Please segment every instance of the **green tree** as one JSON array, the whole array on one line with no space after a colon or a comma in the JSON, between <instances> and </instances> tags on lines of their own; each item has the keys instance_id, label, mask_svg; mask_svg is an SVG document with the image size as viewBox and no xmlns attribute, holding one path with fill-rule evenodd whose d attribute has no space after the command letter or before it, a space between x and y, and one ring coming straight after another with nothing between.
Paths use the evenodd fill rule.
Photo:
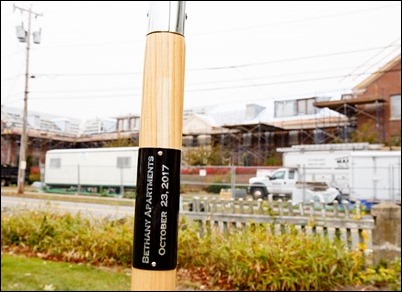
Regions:
<instances>
[{"instance_id":1,"label":"green tree","mask_svg":"<svg viewBox=\"0 0 402 292\"><path fill-rule=\"evenodd\" d=\"M351 135L351 141L354 142L364 142L373 143L373 144L378 142L378 131L376 130L376 126L374 121L368 121L364 123Z\"/></svg>"},{"instance_id":2,"label":"green tree","mask_svg":"<svg viewBox=\"0 0 402 292\"><path fill-rule=\"evenodd\" d=\"M220 146L201 146L192 149L188 149L183 152L183 162L188 165L227 165L229 160L229 154L228 150L224 149Z\"/></svg>"},{"instance_id":3,"label":"green tree","mask_svg":"<svg viewBox=\"0 0 402 292\"><path fill-rule=\"evenodd\" d=\"M138 141L132 139L126 138L119 138L119 139L111 141L105 142L104 147L125 147L138 146Z\"/></svg>"}]
</instances>

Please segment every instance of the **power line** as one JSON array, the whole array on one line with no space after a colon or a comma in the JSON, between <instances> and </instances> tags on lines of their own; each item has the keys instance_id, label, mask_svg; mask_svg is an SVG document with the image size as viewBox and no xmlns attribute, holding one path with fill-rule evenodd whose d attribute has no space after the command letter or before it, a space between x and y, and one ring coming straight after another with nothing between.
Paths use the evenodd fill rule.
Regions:
<instances>
[{"instance_id":1,"label":"power line","mask_svg":"<svg viewBox=\"0 0 402 292\"><path fill-rule=\"evenodd\" d=\"M293 84L307 82L322 80L336 79L345 76L343 75L335 75L333 76L322 77L314 78L310 78L293 80L289 80L274 82L249 84L247 85L236 85L223 87L219 87L199 89L189 90L185 90L185 92L200 92L211 91L228 90L242 88L248 88L270 86L274 85ZM140 97L139 95L133 94L125 94L101 95L79 96L73 96L57 97L57 99L53 97L35 97L34 93L32 93L34 100L50 100L71 99L90 99L107 98L130 97ZM382 73L399 72L401 69L390 69L392 70L379 71L362 73L351 75L356 76L370 75L378 73Z\"/></svg>"},{"instance_id":2,"label":"power line","mask_svg":"<svg viewBox=\"0 0 402 292\"><path fill-rule=\"evenodd\" d=\"M140 97L140 95L132 94L117 94L109 95L111 94L105 95L97 95L99 94L92 96L73 96L57 97L57 100L64 99L98 99L109 98L128 97ZM32 99L36 100L55 100L55 98L53 97L37 97Z\"/></svg>"},{"instance_id":3,"label":"power line","mask_svg":"<svg viewBox=\"0 0 402 292\"><path fill-rule=\"evenodd\" d=\"M3 60L12 56L15 55L19 54L23 52L22 50L16 50L12 52L5 55L1 56L1 60Z\"/></svg>"},{"instance_id":4,"label":"power line","mask_svg":"<svg viewBox=\"0 0 402 292\"><path fill-rule=\"evenodd\" d=\"M76 73L50 73L52 74L46 73L41 73L35 74L35 76L40 77L42 77L51 76L55 78L60 77L82 77L101 76L115 76L134 75L139 75L143 73L138 71L139 72L102 72Z\"/></svg>"},{"instance_id":5,"label":"power line","mask_svg":"<svg viewBox=\"0 0 402 292\"><path fill-rule=\"evenodd\" d=\"M328 57L337 56L348 54L360 53L360 52L376 50L386 48L393 47L389 45L388 46L382 47L377 47L365 49L346 51L331 53L314 55L292 58L282 59L278 60L274 60L259 62L250 63L238 65L234 65L214 67L201 68L197 69L192 69L192 71L213 70L221 70L237 68L242 68L256 66L260 66L270 64L275 64L289 62L305 60L311 59Z\"/></svg>"},{"instance_id":6,"label":"power line","mask_svg":"<svg viewBox=\"0 0 402 292\"><path fill-rule=\"evenodd\" d=\"M347 67L337 68L333 68L324 70L320 70L306 71L290 73L286 73L274 75L269 75L257 77L237 79L218 81L214 81L200 82L189 84L185 86L200 85L210 84L223 83L231 82L248 81L252 81L271 78L286 77L290 76L305 75L315 73L321 73L334 71L341 70L349 68L352 68L349 66ZM240 72L242 71L237 71Z\"/></svg>"},{"instance_id":7,"label":"power line","mask_svg":"<svg viewBox=\"0 0 402 292\"><path fill-rule=\"evenodd\" d=\"M62 91L58 90L44 90L34 91L34 93L49 94L53 94L70 92L74 93L87 92L95 92L116 91L137 90L141 90L141 88L139 87L127 87L125 88L106 88L98 89L100 88L95 89L91 89L63 90Z\"/></svg>"},{"instance_id":8,"label":"power line","mask_svg":"<svg viewBox=\"0 0 402 292\"><path fill-rule=\"evenodd\" d=\"M256 66L261 66L269 64L278 64L282 63L313 59L318 58L322 58L336 56L359 53L361 52L377 50L392 47L396 47L400 48L400 45L397 46L393 45L389 45L381 47L375 47L364 49L345 51L330 53L314 55L291 58L282 59L278 60L273 60L251 63L224 66L216 67L212 67L194 68L186 69L187 72L203 71L216 70L223 70ZM33 75L40 77L82 77L105 76L116 76L135 75L139 75L143 73L141 70L136 72L99 72L77 73L38 73ZM7 78L1 79L3 81L10 77L5 77Z\"/></svg>"},{"instance_id":9,"label":"power line","mask_svg":"<svg viewBox=\"0 0 402 292\"><path fill-rule=\"evenodd\" d=\"M115 91L138 90L142 89L139 87L126 87L124 88L114 88L90 89L68 90L70 89L59 91L61 90L43 90L35 91L32 93L53 94L71 92L94 92ZM315 73L319 73L335 71L343 69L351 68L349 65L348 67L334 68L323 70L317 70L289 73L261 76L259 77L247 78L247 81L251 81L264 79L271 78L285 77L301 75L305 75ZM226 83L237 83L246 80L243 78L241 79L219 80L209 81L205 81L186 84L186 87L192 86L213 84Z\"/></svg>"},{"instance_id":10,"label":"power line","mask_svg":"<svg viewBox=\"0 0 402 292\"><path fill-rule=\"evenodd\" d=\"M391 7L401 6L397 4L390 4L371 8L363 9L348 11L340 13L331 13L315 17L303 18L298 19L281 21L277 22L259 25L242 27L229 29L220 30L216 30L208 32L194 33L191 37L203 36L215 34L219 34L231 32L236 32L248 30L252 30L264 28L268 28L273 26L293 24L332 18L336 18L341 16L359 14ZM100 42L92 43L70 44L72 43L64 44L56 44L44 45L45 48L52 47L76 47L95 46L99 47L104 46L116 45L130 43L141 43L145 41L138 39L133 39L131 40L122 41Z\"/></svg>"},{"instance_id":11,"label":"power line","mask_svg":"<svg viewBox=\"0 0 402 292\"><path fill-rule=\"evenodd\" d=\"M303 92L296 94L300 97L305 96L313 96L322 95L330 93L341 92L346 92L350 90L349 88L336 88L334 89L330 89L317 91L309 92ZM282 99L293 98L295 97L295 94L289 95L290 94L286 95L275 95L275 99L282 100ZM225 105L228 103L218 103L211 105L210 103L209 105L197 106L192 107L192 108L205 107L221 105ZM269 97L262 97L260 98L256 98L252 99L252 102L267 100L272 99ZM4 105L8 105L13 103L15 102L9 102L11 103L3 104ZM52 101L54 101L59 102L58 98L56 101L56 99ZM131 98L133 96L126 96ZM136 96L134 97L138 97L140 96ZM91 99L93 98L95 97L91 97Z\"/></svg>"},{"instance_id":12,"label":"power line","mask_svg":"<svg viewBox=\"0 0 402 292\"><path fill-rule=\"evenodd\" d=\"M288 84L292 84L306 82L322 80L335 79L344 77L344 75L336 75L338 76L333 76L314 78L304 79L294 80L282 81L266 83L262 83L250 85L235 85L228 87L222 87L210 88L194 90L186 90L187 92L202 91L212 91L223 90L240 88L255 87L259 87L275 85ZM400 69L396 69L394 70L378 71L366 73L354 74L350 76L356 76L369 75L377 73L386 73L400 71Z\"/></svg>"},{"instance_id":13,"label":"power line","mask_svg":"<svg viewBox=\"0 0 402 292\"><path fill-rule=\"evenodd\" d=\"M398 50L394 50L392 51L386 55L384 56L374 64L373 64L366 69L365 72L366 72L375 66L379 64L382 64L384 60L388 59L389 56L394 55L395 51L396 51ZM355 80L356 80L356 78L352 79Z\"/></svg>"},{"instance_id":14,"label":"power line","mask_svg":"<svg viewBox=\"0 0 402 292\"><path fill-rule=\"evenodd\" d=\"M292 24L298 23L318 20L331 18L335 18L340 16L351 15L360 13L364 13L372 11L376 11L380 9L389 8L387 7L401 6L397 4L391 4L389 5L379 6L377 7L350 11L339 13L332 13L315 17L297 19L295 20L288 20L282 21L266 24L252 26L235 28L231 29L217 30L209 32L194 34L195 36L216 34L232 32L237 32L243 30L251 30L271 27L272 26Z\"/></svg>"},{"instance_id":15,"label":"power line","mask_svg":"<svg viewBox=\"0 0 402 292\"><path fill-rule=\"evenodd\" d=\"M356 72L365 65L376 57L378 56L387 49L392 46L396 44L397 41L401 39L401 37L398 37L397 39L392 42L391 43L389 46L383 48L383 49L376 53L371 57L365 61L349 74L344 77L341 81L346 78L350 76L350 74L354 74ZM398 48L396 48L396 49L392 51L392 53L398 50ZM375 64L370 67L368 68L367 69L367 70L373 67L372 66L376 65ZM380 60L382 60L390 55L388 54L387 56ZM379 60L376 64L377 64L380 62Z\"/></svg>"},{"instance_id":16,"label":"power line","mask_svg":"<svg viewBox=\"0 0 402 292\"><path fill-rule=\"evenodd\" d=\"M291 76L304 75L314 73L321 73L330 71L334 71L351 67L343 67L341 68L334 68L326 70L318 70L299 72L291 74L288 73L284 74L274 75L270 75L254 78L224 80L220 81L216 81L198 82L185 85L187 87L212 84L233 83L237 83L242 81L253 82L257 80L282 77L287 76ZM123 91L140 91L142 87L128 87L124 88L116 88L94 89L67 90L57 90L35 91L31 91L31 94L49 94L72 93L86 93L84 92L92 93L110 91L108 92ZM334 76L329 76L329 78L337 78L338 75ZM195 90L185 90L191 92L197 91ZM283 82L294 82L291 80L289 81L280 81ZM361 76L361 74L356 74L353 76ZM253 84L248 87L254 87ZM130 94L126 94L128 95L123 96L130 96ZM315 77L312 81L316 80ZM19 94L12 94L15 95L21 95ZM347 76L351 76L349 73ZM11 94L6 96L12 96ZM120 96L123 94L117 94Z\"/></svg>"}]
</instances>

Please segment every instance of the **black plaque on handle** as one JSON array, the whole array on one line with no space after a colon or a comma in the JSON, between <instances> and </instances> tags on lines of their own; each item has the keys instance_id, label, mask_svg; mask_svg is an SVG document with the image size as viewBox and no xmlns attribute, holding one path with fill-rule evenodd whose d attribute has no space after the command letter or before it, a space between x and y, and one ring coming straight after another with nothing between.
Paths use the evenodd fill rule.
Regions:
<instances>
[{"instance_id":1,"label":"black plaque on handle","mask_svg":"<svg viewBox=\"0 0 402 292\"><path fill-rule=\"evenodd\" d=\"M139 148L137 179L137 192L135 206L133 266L134 268L150 270L168 270L175 269L177 264L177 244L179 212L180 190L180 173L181 151L176 149L156 148Z\"/></svg>"}]
</instances>

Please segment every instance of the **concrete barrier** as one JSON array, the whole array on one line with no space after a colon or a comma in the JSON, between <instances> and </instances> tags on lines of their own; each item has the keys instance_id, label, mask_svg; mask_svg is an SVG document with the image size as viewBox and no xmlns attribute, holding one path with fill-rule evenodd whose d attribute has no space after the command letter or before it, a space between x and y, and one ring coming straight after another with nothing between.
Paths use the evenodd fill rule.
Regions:
<instances>
[{"instance_id":1,"label":"concrete barrier","mask_svg":"<svg viewBox=\"0 0 402 292\"><path fill-rule=\"evenodd\" d=\"M373 259L374 263L378 263L381 259L388 260L392 260L397 257L401 257L401 207L394 203L386 202L385 202L372 206L371 213L375 221L375 227L373 230Z\"/></svg>"}]
</instances>

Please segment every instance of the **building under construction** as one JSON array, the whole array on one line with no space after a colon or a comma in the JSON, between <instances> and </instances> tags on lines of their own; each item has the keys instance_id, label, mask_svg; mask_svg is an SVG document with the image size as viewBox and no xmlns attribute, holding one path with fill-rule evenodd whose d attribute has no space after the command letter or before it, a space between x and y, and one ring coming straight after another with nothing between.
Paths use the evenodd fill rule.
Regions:
<instances>
[{"instance_id":1,"label":"building under construction","mask_svg":"<svg viewBox=\"0 0 402 292\"><path fill-rule=\"evenodd\" d=\"M381 143L387 145L400 145L401 87L400 54L368 78L357 85L350 94L345 94L338 100L320 96L272 101L271 105L266 107L256 104L250 104L239 107L227 105L223 108L215 108L211 111L200 113L187 113L184 118L183 131L183 150L201 146L211 147L219 147L226 164L245 165L262 165L275 163L276 148L300 144L315 144L361 142ZM126 116L107 119L98 119L83 121L41 113L29 112L27 119L27 132L28 138L27 161L28 167L44 164L46 151L51 149L92 148L111 146L137 145L140 116ZM1 115L1 164L18 165L20 140L22 131L22 110L2 106Z\"/></svg>"},{"instance_id":2,"label":"building under construction","mask_svg":"<svg viewBox=\"0 0 402 292\"><path fill-rule=\"evenodd\" d=\"M227 155L230 162L236 165L260 165L278 162L279 157L276 148L300 144L319 144L334 143L367 142L392 146L400 146L401 133L400 129L401 103L400 95L401 89L400 54L379 69L372 75L354 87L351 93L342 95L340 100L324 97L297 98L293 99L272 101L271 107L264 107L254 104L250 104L243 108L225 109L225 113L218 109L206 114L193 115L186 122L184 126L184 146L190 146L209 145L220 146L223 155Z\"/></svg>"}]
</instances>

